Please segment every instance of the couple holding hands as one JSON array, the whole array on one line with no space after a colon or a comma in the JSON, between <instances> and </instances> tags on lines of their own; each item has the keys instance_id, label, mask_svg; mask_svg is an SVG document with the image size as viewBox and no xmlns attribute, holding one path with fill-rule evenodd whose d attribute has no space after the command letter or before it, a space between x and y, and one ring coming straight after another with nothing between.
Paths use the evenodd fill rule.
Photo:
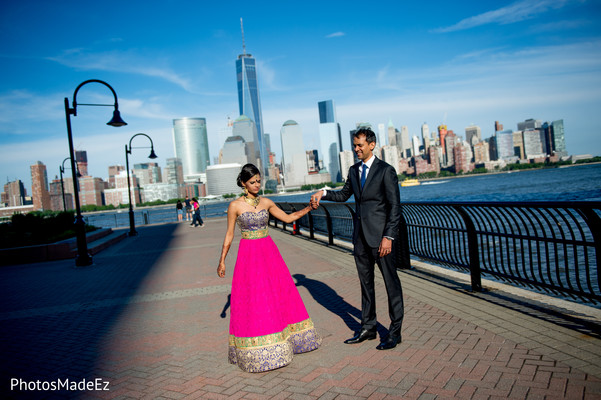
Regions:
<instances>
[{"instance_id":1,"label":"couple holding hands","mask_svg":"<svg viewBox=\"0 0 601 400\"><path fill-rule=\"evenodd\" d=\"M289 271L267 229L269 214L287 223L295 221L318 207L321 200L344 202L354 195L356 208L353 233L354 255L361 288L361 329L343 343L354 344L377 338L377 326L374 277L376 264L382 273L388 296L388 307L391 322L388 333L377 346L378 351L391 349L401 342L401 329L404 312L401 284L396 269L392 246L397 235L401 212L398 179L394 168L373 155L377 138L370 128L362 128L355 132L353 138L353 149L360 161L351 167L345 184L340 191L320 190L312 195L310 205L289 215L278 208L272 200L259 197L261 182L260 171L252 164L245 165L238 177L238 184L246 194L231 202L228 209L227 228L217 272L220 277L225 277L225 259L233 241L235 225L239 225L242 235L232 280L228 361L249 372L262 372L282 367L291 362L293 355L313 350L319 347L321 340L308 314Z\"/></svg>"}]
</instances>

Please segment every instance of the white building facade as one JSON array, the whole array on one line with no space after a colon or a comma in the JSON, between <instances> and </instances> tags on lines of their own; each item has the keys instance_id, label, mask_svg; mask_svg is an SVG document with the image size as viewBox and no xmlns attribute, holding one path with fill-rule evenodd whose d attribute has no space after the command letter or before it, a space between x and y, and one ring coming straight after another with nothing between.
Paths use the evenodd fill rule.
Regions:
<instances>
[{"instance_id":1,"label":"white building facade","mask_svg":"<svg viewBox=\"0 0 601 400\"><path fill-rule=\"evenodd\" d=\"M206 180L207 194L210 195L220 196L226 194L238 194L242 192L242 188L237 185L237 178L243 165L236 163L231 163L229 164L221 164L207 167L206 174Z\"/></svg>"},{"instance_id":2,"label":"white building facade","mask_svg":"<svg viewBox=\"0 0 601 400\"><path fill-rule=\"evenodd\" d=\"M306 156L301 128L298 123L292 120L288 120L283 125L280 132L281 136L282 154L282 166L284 178L284 186L289 187L302 186L305 182L305 176L308 175L306 164Z\"/></svg>"}]
</instances>

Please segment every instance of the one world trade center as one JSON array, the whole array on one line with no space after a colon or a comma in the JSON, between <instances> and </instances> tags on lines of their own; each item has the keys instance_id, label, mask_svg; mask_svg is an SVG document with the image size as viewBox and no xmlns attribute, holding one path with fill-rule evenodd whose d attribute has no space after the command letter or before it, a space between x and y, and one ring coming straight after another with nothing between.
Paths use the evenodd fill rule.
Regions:
<instances>
[{"instance_id":1,"label":"one world trade center","mask_svg":"<svg viewBox=\"0 0 601 400\"><path fill-rule=\"evenodd\" d=\"M239 108L240 115L245 115L254 121L257 132L257 139L258 143L255 143L255 158L261 159L261 164L260 168L265 178L268 176L268 157L263 128L262 115L255 60L252 55L246 53L242 23L242 17L241 22L243 45L243 54L239 55L236 62Z\"/></svg>"}]
</instances>

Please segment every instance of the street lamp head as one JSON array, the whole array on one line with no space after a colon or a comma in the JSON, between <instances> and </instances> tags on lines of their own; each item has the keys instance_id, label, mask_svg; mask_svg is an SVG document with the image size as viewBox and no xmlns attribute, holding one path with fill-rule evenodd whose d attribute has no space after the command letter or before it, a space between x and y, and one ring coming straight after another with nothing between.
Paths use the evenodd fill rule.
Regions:
<instances>
[{"instance_id":1,"label":"street lamp head","mask_svg":"<svg viewBox=\"0 0 601 400\"><path fill-rule=\"evenodd\" d=\"M127 125L128 124L124 121L123 121L120 115L119 109L115 109L113 113L113 118L106 124L115 127L119 127Z\"/></svg>"},{"instance_id":2,"label":"street lamp head","mask_svg":"<svg viewBox=\"0 0 601 400\"><path fill-rule=\"evenodd\" d=\"M151 148L151 152L148 158L153 159L159 158L158 157L155 153L153 148Z\"/></svg>"}]
</instances>

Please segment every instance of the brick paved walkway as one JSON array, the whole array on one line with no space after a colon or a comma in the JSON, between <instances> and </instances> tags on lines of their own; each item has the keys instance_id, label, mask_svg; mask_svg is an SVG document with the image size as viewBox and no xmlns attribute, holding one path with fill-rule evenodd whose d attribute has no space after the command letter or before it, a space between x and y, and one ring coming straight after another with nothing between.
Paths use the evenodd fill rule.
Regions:
<instances>
[{"instance_id":1,"label":"brick paved walkway","mask_svg":"<svg viewBox=\"0 0 601 400\"><path fill-rule=\"evenodd\" d=\"M266 373L248 374L227 363L227 344L229 313L228 297L237 248L234 244L227 259L227 279L219 279L215 272L225 227L224 219L208 220L203 228L192 228L183 223L138 228L139 236L126 239L93 257L96 265L76 270L72 260L0 268L0 291L1 390L3 398L202 399L240 398L245 399L344 399L557 398L590 399L601 398L601 340L598 334L512 307L506 307L482 295L473 295L449 284L438 284L422 278L416 271L400 273L405 294L406 312L402 344L390 351L376 351L377 340L349 346L342 343L359 325L359 287L351 254L272 230L272 235L292 273L312 319L324 339L322 349L295 357L290 366ZM68 380L69 385L99 379L108 383L109 391L93 390L74 392L11 390L11 382L24 386ZM388 325L385 291L380 277L377 288L381 335Z\"/></svg>"}]
</instances>

